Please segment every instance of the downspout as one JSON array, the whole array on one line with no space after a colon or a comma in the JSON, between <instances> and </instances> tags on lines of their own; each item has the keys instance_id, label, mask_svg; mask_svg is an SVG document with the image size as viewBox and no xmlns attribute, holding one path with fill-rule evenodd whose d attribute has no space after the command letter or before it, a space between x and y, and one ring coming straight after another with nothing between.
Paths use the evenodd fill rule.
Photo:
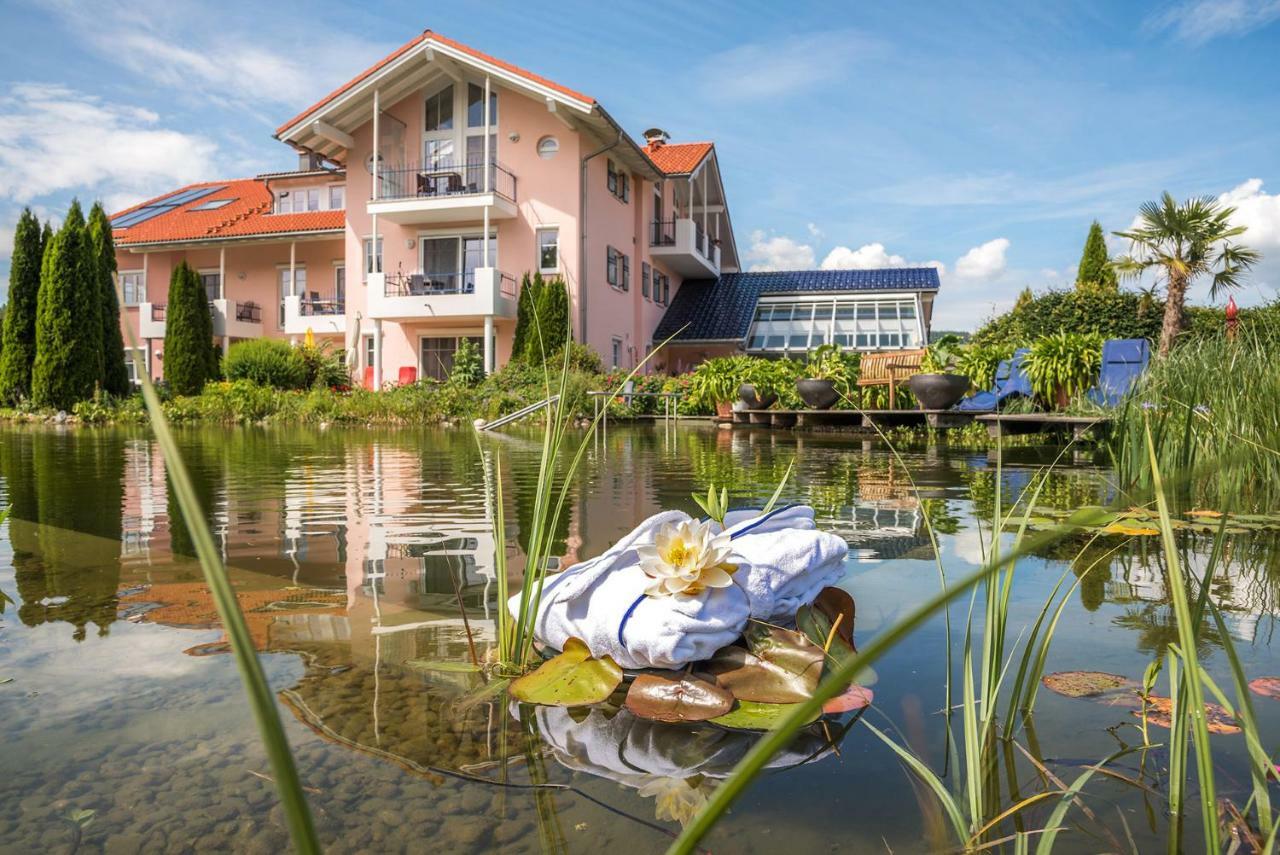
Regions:
<instances>
[{"instance_id":1,"label":"downspout","mask_svg":"<svg viewBox=\"0 0 1280 855\"><path fill-rule=\"evenodd\" d=\"M587 226L587 165L590 160L613 149L622 143L624 136L623 131L619 128L616 140L584 156L580 162L580 237L578 274L579 290L579 312L580 316L579 333L581 343L587 344L587 289L586 252Z\"/></svg>"}]
</instances>

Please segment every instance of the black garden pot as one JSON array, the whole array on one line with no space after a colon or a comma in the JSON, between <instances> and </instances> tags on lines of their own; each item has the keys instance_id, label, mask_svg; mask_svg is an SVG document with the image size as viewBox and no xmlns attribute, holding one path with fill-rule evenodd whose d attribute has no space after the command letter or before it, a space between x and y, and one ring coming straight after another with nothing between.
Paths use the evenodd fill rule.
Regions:
<instances>
[{"instance_id":1,"label":"black garden pot","mask_svg":"<svg viewBox=\"0 0 1280 855\"><path fill-rule=\"evenodd\" d=\"M952 374L923 373L911 376L908 380L908 387L919 403L920 408L926 410L944 410L950 408L960 401L969 390L971 384L968 376Z\"/></svg>"},{"instance_id":2,"label":"black garden pot","mask_svg":"<svg viewBox=\"0 0 1280 855\"><path fill-rule=\"evenodd\" d=\"M747 409L756 410L761 410L769 408L777 399L777 394L768 394L761 396L757 396L756 390L753 384L748 383L740 384L739 391L739 399Z\"/></svg>"},{"instance_id":3,"label":"black garden pot","mask_svg":"<svg viewBox=\"0 0 1280 855\"><path fill-rule=\"evenodd\" d=\"M811 409L826 410L833 406L839 399L839 394L833 381L825 379L817 379L807 378L796 380L796 391L804 403Z\"/></svg>"}]
</instances>

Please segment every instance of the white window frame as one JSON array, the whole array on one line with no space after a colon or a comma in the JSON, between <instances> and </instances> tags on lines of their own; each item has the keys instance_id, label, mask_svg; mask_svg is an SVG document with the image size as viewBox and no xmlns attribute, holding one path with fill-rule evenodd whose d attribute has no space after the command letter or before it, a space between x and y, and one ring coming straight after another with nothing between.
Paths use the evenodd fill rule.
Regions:
<instances>
[{"instance_id":1,"label":"white window frame","mask_svg":"<svg viewBox=\"0 0 1280 855\"><path fill-rule=\"evenodd\" d=\"M204 277L209 276L218 277L218 289L217 296L213 297L208 297L209 301L216 299L220 299L225 292L224 285L221 280L221 270L218 268L198 268L197 273L201 280L202 287L205 287ZM206 287L206 295L208 294Z\"/></svg>"},{"instance_id":2,"label":"white window frame","mask_svg":"<svg viewBox=\"0 0 1280 855\"><path fill-rule=\"evenodd\" d=\"M329 210L345 210L345 184L332 184L328 185L327 202ZM341 205L334 207L334 195L335 191L342 195Z\"/></svg>"},{"instance_id":3,"label":"white window frame","mask_svg":"<svg viewBox=\"0 0 1280 855\"><path fill-rule=\"evenodd\" d=\"M135 307L147 302L146 273L146 267L133 269L119 270L120 286L122 306L129 307ZM127 298L128 293L125 288L124 276L138 276L138 286L134 291L135 300L130 302ZM140 293L140 299L137 299Z\"/></svg>"},{"instance_id":4,"label":"white window frame","mask_svg":"<svg viewBox=\"0 0 1280 855\"><path fill-rule=\"evenodd\" d=\"M131 386L138 387L142 386L140 378L136 375L134 362L132 356L132 352L136 350L142 351L144 369L149 377L151 371L150 348L145 342L136 348L124 346L125 358L125 364Z\"/></svg>"},{"instance_id":5,"label":"white window frame","mask_svg":"<svg viewBox=\"0 0 1280 855\"><path fill-rule=\"evenodd\" d=\"M921 301L918 292L895 292L857 293L823 292L805 295L780 295L759 298L744 344L748 352L797 353L809 351L825 343L836 343L843 351L878 352L913 349L923 346L924 333ZM782 321L761 319L762 309L787 306L793 316L796 309L809 308L810 317L797 320L792 317ZM767 345L775 332L772 326L765 328L766 340L757 347L753 343L759 323L780 324L781 345ZM799 330L798 324L807 324L807 337L805 346L793 345L790 340ZM913 315L909 318L898 317L902 308L909 306ZM839 318L841 307L848 307L851 317ZM821 319L815 315L818 306L825 312ZM872 317L858 317L869 309ZM891 310L894 317L881 317ZM844 342L837 340L841 335L849 338Z\"/></svg>"},{"instance_id":6,"label":"white window frame","mask_svg":"<svg viewBox=\"0 0 1280 855\"><path fill-rule=\"evenodd\" d=\"M535 240L537 256L537 264L539 272L543 274L558 274L560 270L559 258L560 254L559 227L554 225L538 226L535 232ZM553 266L548 267L543 264L543 245L542 241L544 234L554 233L555 238L554 242L556 262Z\"/></svg>"},{"instance_id":7,"label":"white window frame","mask_svg":"<svg viewBox=\"0 0 1280 855\"><path fill-rule=\"evenodd\" d=\"M305 297L306 293L300 293L297 286L298 274L301 272L304 290L307 286L307 267L305 263L296 263L292 266L293 274L290 273L291 265L287 263L281 263L276 265L278 273L276 283L279 296L279 328L283 329L285 325L285 297L290 296ZM286 276L290 280L287 294L284 285Z\"/></svg>"},{"instance_id":8,"label":"white window frame","mask_svg":"<svg viewBox=\"0 0 1280 855\"><path fill-rule=\"evenodd\" d=\"M425 251L425 240L453 239L456 243L454 274L465 275L466 247L467 240L483 240L483 230L432 229L430 230L420 230L417 234L416 267L418 273L425 273L424 255ZM475 269L497 266L498 252L498 239L496 230L491 229L489 247L490 259L484 259L487 263L481 265Z\"/></svg>"},{"instance_id":9,"label":"white window frame","mask_svg":"<svg viewBox=\"0 0 1280 855\"><path fill-rule=\"evenodd\" d=\"M383 273L384 267L385 235L379 235L377 241L377 251L375 260L372 251L373 236L362 237L361 282L367 282L370 273Z\"/></svg>"},{"instance_id":10,"label":"white window frame","mask_svg":"<svg viewBox=\"0 0 1280 855\"><path fill-rule=\"evenodd\" d=\"M623 352L623 340L616 336L611 338L611 346L612 352L611 354L613 361L612 369L616 370L621 367Z\"/></svg>"}]
</instances>

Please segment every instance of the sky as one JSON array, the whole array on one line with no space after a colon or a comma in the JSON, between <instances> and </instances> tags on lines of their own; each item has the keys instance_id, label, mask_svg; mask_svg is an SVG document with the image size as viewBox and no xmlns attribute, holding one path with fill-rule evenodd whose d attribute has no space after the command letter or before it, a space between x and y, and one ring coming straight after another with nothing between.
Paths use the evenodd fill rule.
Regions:
<instances>
[{"instance_id":1,"label":"sky","mask_svg":"<svg viewBox=\"0 0 1280 855\"><path fill-rule=\"evenodd\" d=\"M934 3L678 2L649 0L642 6L593 2L369 3L148 0L3 0L7 48L0 56L0 277L7 281L13 226L23 205L56 222L74 196L117 209L192 181L239 177L295 166L296 155L271 137L274 127L427 27L593 96L634 135L658 125L676 141L713 140L717 147L744 269L848 268L935 264L942 272L934 328L970 329L1011 304L1022 288L1070 287L1090 222L1097 218L1108 232L1129 227L1140 204L1162 194L1220 197L1237 207L1236 220L1264 259L1236 296L1244 306L1277 298L1280 271L1280 0L1178 0L1174 2Z\"/></svg>"}]
</instances>

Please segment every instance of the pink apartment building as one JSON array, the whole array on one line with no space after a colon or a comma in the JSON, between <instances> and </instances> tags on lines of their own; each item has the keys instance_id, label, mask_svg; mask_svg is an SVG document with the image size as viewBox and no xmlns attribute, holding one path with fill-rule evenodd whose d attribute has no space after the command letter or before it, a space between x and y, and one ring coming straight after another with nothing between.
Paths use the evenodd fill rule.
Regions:
<instances>
[{"instance_id":1,"label":"pink apartment building","mask_svg":"<svg viewBox=\"0 0 1280 855\"><path fill-rule=\"evenodd\" d=\"M599 353L606 366L632 368L657 341L677 337L660 364L681 369L711 354L742 350L786 352L833 340L861 350L911 346L924 340L937 279L933 271L803 271L792 274L741 274L716 148L709 142L676 144L656 128L634 141L595 99L428 30L277 128L275 137L300 153L298 170L191 185L113 216L126 324L140 340L153 376L163 376L164 307L171 272L183 259L199 271L208 291L215 335L224 348L241 339L272 336L298 341L308 333L345 350L357 380L373 386L447 374L460 339L475 339L491 372L510 354L520 278L535 271L563 278L570 292L575 337Z\"/></svg>"}]
</instances>

